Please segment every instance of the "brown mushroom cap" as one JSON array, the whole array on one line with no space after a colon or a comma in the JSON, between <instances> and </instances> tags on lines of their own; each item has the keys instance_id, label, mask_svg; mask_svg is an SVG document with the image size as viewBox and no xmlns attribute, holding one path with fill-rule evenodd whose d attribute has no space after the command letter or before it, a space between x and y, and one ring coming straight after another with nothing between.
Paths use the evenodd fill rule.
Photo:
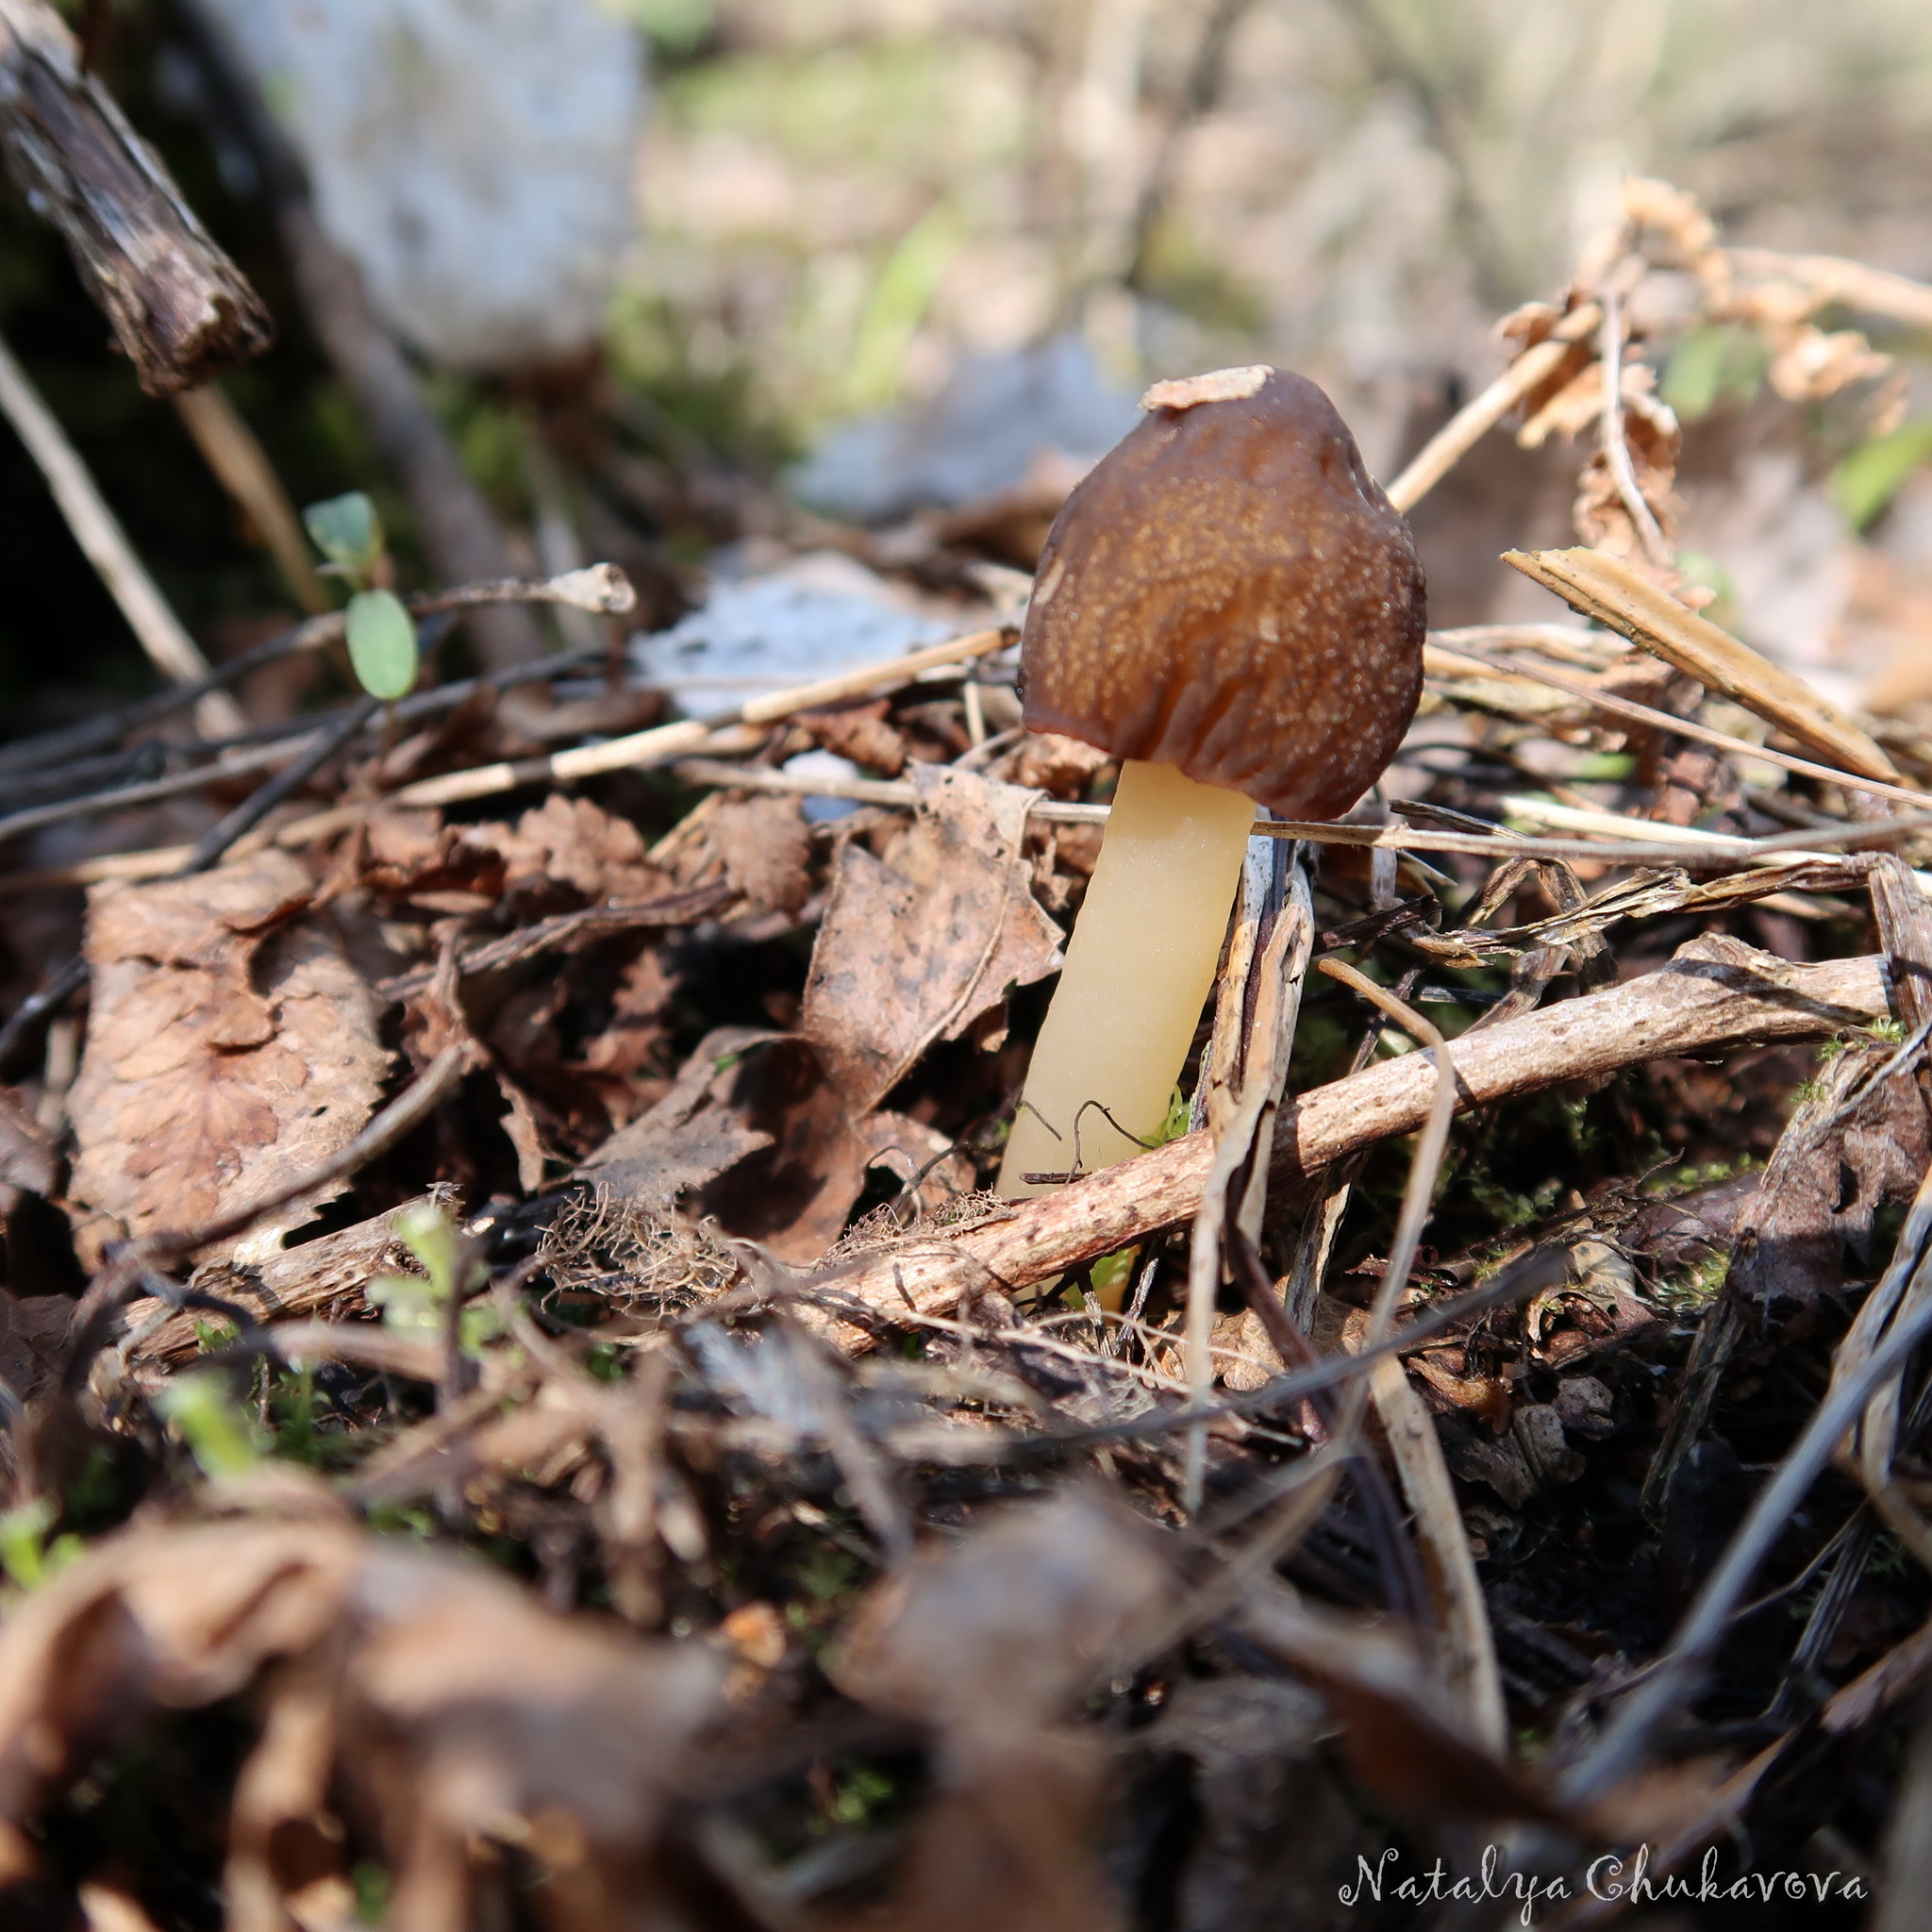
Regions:
<instances>
[{"instance_id":1,"label":"brown mushroom cap","mask_svg":"<svg viewBox=\"0 0 1932 1932\"><path fill-rule=\"evenodd\" d=\"M1406 523L1366 471L1350 432L1319 387L1291 372L1255 369L1156 387L1147 399L1204 397L1185 407L1156 407L1081 482L1059 512L1042 553L1022 641L1023 712L1028 728L1076 736L1120 758L1173 763L1197 781L1238 791L1289 818L1330 818L1348 808L1386 767L1413 715L1421 691L1424 580Z\"/></svg>"}]
</instances>

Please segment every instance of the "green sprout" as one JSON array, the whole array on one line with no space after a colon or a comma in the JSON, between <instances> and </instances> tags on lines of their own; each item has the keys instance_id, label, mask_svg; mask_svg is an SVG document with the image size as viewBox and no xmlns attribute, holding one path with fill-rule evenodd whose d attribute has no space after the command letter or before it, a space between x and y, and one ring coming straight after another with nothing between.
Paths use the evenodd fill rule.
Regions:
<instances>
[{"instance_id":1,"label":"green sprout","mask_svg":"<svg viewBox=\"0 0 1932 1932\"><path fill-rule=\"evenodd\" d=\"M154 1401L158 1411L184 1441L204 1476L214 1482L244 1474L258 1464L264 1451L258 1432L243 1408L231 1397L225 1375L212 1370L179 1375L158 1391Z\"/></svg>"},{"instance_id":2,"label":"green sprout","mask_svg":"<svg viewBox=\"0 0 1932 1932\"><path fill-rule=\"evenodd\" d=\"M16 1587L25 1591L38 1588L82 1554L84 1544L79 1537L66 1533L48 1545L44 1540L58 1512L54 1503L43 1497L28 1501L0 1515L0 1568Z\"/></svg>"},{"instance_id":3,"label":"green sprout","mask_svg":"<svg viewBox=\"0 0 1932 1932\"><path fill-rule=\"evenodd\" d=\"M1888 433L1869 439L1846 455L1830 477L1830 492L1842 516L1855 531L1862 530L1885 509L1914 471L1932 458L1932 416L1912 419Z\"/></svg>"},{"instance_id":4,"label":"green sprout","mask_svg":"<svg viewBox=\"0 0 1932 1932\"><path fill-rule=\"evenodd\" d=\"M405 607L382 582L390 572L385 535L374 504L364 492L355 491L308 507L303 519L311 540L327 559L319 573L341 577L353 590L345 613L346 639L352 666L364 691L391 704L408 693L417 680L420 662L414 625Z\"/></svg>"},{"instance_id":5,"label":"green sprout","mask_svg":"<svg viewBox=\"0 0 1932 1932\"><path fill-rule=\"evenodd\" d=\"M312 541L327 559L319 574L339 575L360 587L377 580L386 554L386 538L372 498L362 491L353 491L308 506L303 512L304 524Z\"/></svg>"},{"instance_id":6,"label":"green sprout","mask_svg":"<svg viewBox=\"0 0 1932 1932\"><path fill-rule=\"evenodd\" d=\"M442 1339L452 1300L473 1292L488 1280L488 1272L480 1262L466 1258L458 1233L442 1209L425 1202L405 1211L397 1220L396 1232L425 1270L425 1275L383 1274L371 1282L366 1291L369 1300L383 1308L384 1325L393 1333L416 1341ZM486 1343L503 1331L500 1310L487 1302L462 1307L458 1319L458 1347L474 1357Z\"/></svg>"}]
</instances>

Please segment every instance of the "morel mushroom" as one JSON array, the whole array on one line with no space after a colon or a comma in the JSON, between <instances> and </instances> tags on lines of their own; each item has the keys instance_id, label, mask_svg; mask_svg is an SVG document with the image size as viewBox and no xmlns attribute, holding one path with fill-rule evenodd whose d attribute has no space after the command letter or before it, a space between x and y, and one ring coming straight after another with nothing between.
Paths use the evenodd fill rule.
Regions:
<instances>
[{"instance_id":1,"label":"morel mushroom","mask_svg":"<svg viewBox=\"0 0 1932 1932\"><path fill-rule=\"evenodd\" d=\"M1025 724L1090 741L1124 760L1105 841L1033 1058L1001 1171L999 1192L1012 1197L1050 1187L1024 1176L1105 1167L1137 1152L1159 1131L1212 980L1257 802L1283 817L1324 820L1346 811L1387 766L1417 708L1425 625L1424 577L1405 522L1365 470L1350 432L1321 389L1294 374L1259 365L1153 386L1142 400L1148 414L1092 471L1063 506L1042 553L1021 647Z\"/></svg>"}]
</instances>

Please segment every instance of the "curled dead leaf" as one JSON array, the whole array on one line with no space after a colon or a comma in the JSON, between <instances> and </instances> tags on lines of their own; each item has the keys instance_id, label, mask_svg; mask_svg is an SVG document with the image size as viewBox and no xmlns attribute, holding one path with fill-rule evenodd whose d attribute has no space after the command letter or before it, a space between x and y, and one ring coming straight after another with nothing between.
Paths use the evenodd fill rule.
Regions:
<instances>
[{"instance_id":1,"label":"curled dead leaf","mask_svg":"<svg viewBox=\"0 0 1932 1932\"><path fill-rule=\"evenodd\" d=\"M972 1171L942 1136L906 1116L883 1111L854 1119L809 1042L797 1037L750 1028L722 1028L705 1037L659 1102L608 1140L578 1169L578 1177L606 1190L628 1209L662 1217L683 1210L699 1219L714 1217L727 1233L759 1241L783 1261L815 1261L839 1239L874 1165L897 1176L911 1193L914 1212L938 1208L971 1187Z\"/></svg>"},{"instance_id":2,"label":"curled dead leaf","mask_svg":"<svg viewBox=\"0 0 1932 1932\"><path fill-rule=\"evenodd\" d=\"M863 1112L877 1105L936 1040L958 1038L1014 985L1031 984L1058 968L1059 933L1031 895L1030 868L1022 854L1027 793L954 768L913 766L920 809L878 858L854 840L841 844L806 990L801 1025L853 1111Z\"/></svg>"},{"instance_id":3,"label":"curled dead leaf","mask_svg":"<svg viewBox=\"0 0 1932 1932\"><path fill-rule=\"evenodd\" d=\"M505 870L504 891L519 912L544 911L612 899L647 899L664 895L672 883L652 861L637 826L589 800L553 792L541 807L525 812L515 824L472 827L470 838L501 853Z\"/></svg>"},{"instance_id":4,"label":"curled dead leaf","mask_svg":"<svg viewBox=\"0 0 1932 1932\"><path fill-rule=\"evenodd\" d=\"M722 1710L723 1660L703 1645L645 1641L538 1608L515 1585L470 1563L379 1541L347 1524L319 1493L311 1521L239 1521L136 1532L105 1543L14 1609L0 1633L0 1818L30 1861L33 1829L103 1750L137 1739L163 1710L196 1708L253 1690L261 1703L260 1731L237 1782L225 1881L227 1924L241 1932L319 1922L304 1911L351 1901L346 1866L358 1843L393 1873L390 1924L446 1929L470 1925L502 1880L501 1847L515 1846L545 1875L545 1924L559 1932L600 1932L664 1906L658 1843L667 1804L694 1739ZM33 1876L30 1865L0 1874L0 1885Z\"/></svg>"}]
</instances>

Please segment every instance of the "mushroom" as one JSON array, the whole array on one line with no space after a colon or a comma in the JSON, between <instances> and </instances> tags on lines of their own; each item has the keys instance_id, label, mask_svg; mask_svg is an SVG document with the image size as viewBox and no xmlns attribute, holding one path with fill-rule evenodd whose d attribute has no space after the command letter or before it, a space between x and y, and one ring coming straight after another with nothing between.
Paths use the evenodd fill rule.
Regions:
<instances>
[{"instance_id":1,"label":"mushroom","mask_svg":"<svg viewBox=\"0 0 1932 1932\"><path fill-rule=\"evenodd\" d=\"M1292 373L1257 365L1154 386L1141 400L1149 413L1088 475L1062 507L1042 553L1022 640L1022 701L1026 726L1082 739L1124 760L1103 845L1032 1059L997 1186L1004 1196L1036 1193L1056 1183L1024 1179L1110 1165L1140 1151L1159 1132L1215 973L1257 802L1289 818L1329 819L1347 809L1387 766L1419 702L1425 622L1424 577L1405 522L1366 471L1350 432L1320 388Z\"/></svg>"}]
</instances>

